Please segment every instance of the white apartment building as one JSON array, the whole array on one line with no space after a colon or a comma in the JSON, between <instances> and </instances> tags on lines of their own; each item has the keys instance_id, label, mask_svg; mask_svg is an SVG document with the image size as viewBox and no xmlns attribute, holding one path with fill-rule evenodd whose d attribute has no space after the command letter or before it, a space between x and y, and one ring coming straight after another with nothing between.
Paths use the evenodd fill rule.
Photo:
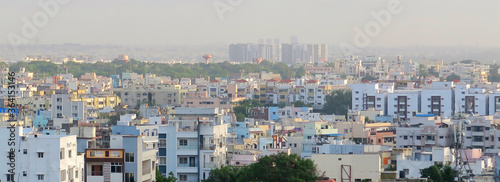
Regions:
<instances>
[{"instance_id":1,"label":"white apartment building","mask_svg":"<svg viewBox=\"0 0 500 182\"><path fill-rule=\"evenodd\" d=\"M453 82L433 82L430 88L428 88L421 90L421 113L428 114L434 114L434 116L440 116L451 117L453 114L453 107L454 109L453 100L454 99L452 90L453 86Z\"/></svg>"},{"instance_id":2,"label":"white apartment building","mask_svg":"<svg viewBox=\"0 0 500 182\"><path fill-rule=\"evenodd\" d=\"M226 164L226 139L228 124L223 124L223 118L224 114L217 108L176 108L176 112L173 119L169 120L168 124L159 127L159 150L158 154L159 162L159 169L164 175L168 175L169 172L173 172L175 176L180 181L198 182L209 177L210 170Z\"/></svg>"},{"instance_id":3,"label":"white apartment building","mask_svg":"<svg viewBox=\"0 0 500 182\"><path fill-rule=\"evenodd\" d=\"M429 152L431 151L433 146L440 147L445 147L450 146L452 139L452 131L450 127L440 127L432 123L431 125L422 125L419 127L396 127L396 148L412 148L416 152L424 151Z\"/></svg>"},{"instance_id":4,"label":"white apartment building","mask_svg":"<svg viewBox=\"0 0 500 182\"><path fill-rule=\"evenodd\" d=\"M489 110L489 115L493 115L497 112L500 112L500 92L495 90L494 92L489 94L488 102Z\"/></svg>"},{"instance_id":5,"label":"white apartment building","mask_svg":"<svg viewBox=\"0 0 500 182\"><path fill-rule=\"evenodd\" d=\"M453 155L449 147L432 147L430 151L426 152L415 152L413 156L410 157L400 154L397 157L397 170L400 174L404 174L404 176L399 176L405 178L421 178L421 170L438 163L443 164L448 164L453 161Z\"/></svg>"},{"instance_id":6,"label":"white apartment building","mask_svg":"<svg viewBox=\"0 0 500 182\"><path fill-rule=\"evenodd\" d=\"M420 110L420 91L416 90L408 91L399 90L401 91L395 91L394 93L390 93L386 96L388 97L387 102L387 115L391 115L395 118L399 118L402 120L406 120L411 117L414 112L419 114Z\"/></svg>"},{"instance_id":7,"label":"white apartment building","mask_svg":"<svg viewBox=\"0 0 500 182\"><path fill-rule=\"evenodd\" d=\"M55 93L57 94L52 94L51 99L51 104L52 118L68 118L70 117L76 120L86 121L87 110L86 103L83 101L71 101L71 95L66 93Z\"/></svg>"},{"instance_id":8,"label":"white apartment building","mask_svg":"<svg viewBox=\"0 0 500 182\"><path fill-rule=\"evenodd\" d=\"M465 132L464 147L469 148L478 148L483 150L488 149L497 149L500 145L500 140L498 140L500 136L500 130L496 130L492 124L493 122L493 116L477 116L466 119L469 124L465 125ZM460 122L462 121L457 121Z\"/></svg>"},{"instance_id":9,"label":"white apartment building","mask_svg":"<svg viewBox=\"0 0 500 182\"><path fill-rule=\"evenodd\" d=\"M482 115L488 115L488 97L489 95L484 88L470 88L470 84L460 84L455 86L455 112L466 113L470 113Z\"/></svg>"},{"instance_id":10,"label":"white apartment building","mask_svg":"<svg viewBox=\"0 0 500 182\"><path fill-rule=\"evenodd\" d=\"M1 169L0 181L32 182L35 181L53 181L72 182L83 181L83 174L84 164L83 155L77 155L77 143L75 135L25 135L20 127L0 127L0 138L1 142L0 147L1 153L6 156L0 157Z\"/></svg>"},{"instance_id":11,"label":"white apartment building","mask_svg":"<svg viewBox=\"0 0 500 182\"><path fill-rule=\"evenodd\" d=\"M354 111L371 110L369 109L378 110L383 110L387 113L386 104L386 98L388 93L393 93L394 88L394 84L387 86L383 87L377 83L371 84L351 84L352 92L352 110Z\"/></svg>"}]
</instances>

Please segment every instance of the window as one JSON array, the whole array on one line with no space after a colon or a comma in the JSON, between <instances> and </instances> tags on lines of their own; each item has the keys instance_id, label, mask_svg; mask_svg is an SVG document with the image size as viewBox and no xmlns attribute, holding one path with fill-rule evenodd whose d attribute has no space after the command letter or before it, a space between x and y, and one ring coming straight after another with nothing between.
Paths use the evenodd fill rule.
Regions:
<instances>
[{"instance_id":1,"label":"window","mask_svg":"<svg viewBox=\"0 0 500 182\"><path fill-rule=\"evenodd\" d=\"M186 157L180 157L179 160L179 164L187 164L188 162L188 158Z\"/></svg>"},{"instance_id":2,"label":"window","mask_svg":"<svg viewBox=\"0 0 500 182\"><path fill-rule=\"evenodd\" d=\"M91 176L103 176L103 166L101 165L92 165L91 168Z\"/></svg>"},{"instance_id":3,"label":"window","mask_svg":"<svg viewBox=\"0 0 500 182\"><path fill-rule=\"evenodd\" d=\"M407 140L409 138L407 136L403 136L404 140Z\"/></svg>"},{"instance_id":4,"label":"window","mask_svg":"<svg viewBox=\"0 0 500 182\"><path fill-rule=\"evenodd\" d=\"M23 149L23 154L27 154L27 149Z\"/></svg>"},{"instance_id":5,"label":"window","mask_svg":"<svg viewBox=\"0 0 500 182\"><path fill-rule=\"evenodd\" d=\"M409 175L409 169L403 169L403 170L405 174L405 176Z\"/></svg>"},{"instance_id":6,"label":"window","mask_svg":"<svg viewBox=\"0 0 500 182\"><path fill-rule=\"evenodd\" d=\"M166 164L166 157L160 157L159 159L159 163L162 164Z\"/></svg>"},{"instance_id":7,"label":"window","mask_svg":"<svg viewBox=\"0 0 500 182\"><path fill-rule=\"evenodd\" d=\"M27 171L23 171L23 176L27 176Z\"/></svg>"},{"instance_id":8,"label":"window","mask_svg":"<svg viewBox=\"0 0 500 182\"><path fill-rule=\"evenodd\" d=\"M14 174L6 174L6 177L7 181L14 181Z\"/></svg>"},{"instance_id":9,"label":"window","mask_svg":"<svg viewBox=\"0 0 500 182\"><path fill-rule=\"evenodd\" d=\"M111 173L122 173L122 163L111 163Z\"/></svg>"},{"instance_id":10,"label":"window","mask_svg":"<svg viewBox=\"0 0 500 182\"><path fill-rule=\"evenodd\" d=\"M38 180L44 180L44 175L42 174L38 174L37 177Z\"/></svg>"},{"instance_id":11,"label":"window","mask_svg":"<svg viewBox=\"0 0 500 182\"><path fill-rule=\"evenodd\" d=\"M134 177L134 173L125 173L125 182L131 182L135 181Z\"/></svg>"},{"instance_id":12,"label":"window","mask_svg":"<svg viewBox=\"0 0 500 182\"><path fill-rule=\"evenodd\" d=\"M61 148L60 151L60 159L64 159L64 148Z\"/></svg>"},{"instance_id":13,"label":"window","mask_svg":"<svg viewBox=\"0 0 500 182\"><path fill-rule=\"evenodd\" d=\"M71 158L72 156L72 151L70 150L68 150L68 158Z\"/></svg>"},{"instance_id":14,"label":"window","mask_svg":"<svg viewBox=\"0 0 500 182\"><path fill-rule=\"evenodd\" d=\"M60 174L61 181L65 181L66 179L66 170L62 170L61 169ZM101 171L101 177L102 175L102 170ZM102 169L102 165L101 168Z\"/></svg>"},{"instance_id":15,"label":"window","mask_svg":"<svg viewBox=\"0 0 500 182\"><path fill-rule=\"evenodd\" d=\"M421 140L421 136L417 136L416 138L417 140Z\"/></svg>"},{"instance_id":16,"label":"window","mask_svg":"<svg viewBox=\"0 0 500 182\"><path fill-rule=\"evenodd\" d=\"M38 158L43 158L44 157L44 153L42 152L38 152L37 155L38 153Z\"/></svg>"},{"instance_id":17,"label":"window","mask_svg":"<svg viewBox=\"0 0 500 182\"><path fill-rule=\"evenodd\" d=\"M183 182L188 180L187 175L179 175L179 181Z\"/></svg>"},{"instance_id":18,"label":"window","mask_svg":"<svg viewBox=\"0 0 500 182\"><path fill-rule=\"evenodd\" d=\"M179 141L179 145L182 146L187 146L187 139L180 139Z\"/></svg>"},{"instance_id":19,"label":"window","mask_svg":"<svg viewBox=\"0 0 500 182\"><path fill-rule=\"evenodd\" d=\"M134 153L125 153L125 162L134 162Z\"/></svg>"},{"instance_id":20,"label":"window","mask_svg":"<svg viewBox=\"0 0 500 182\"><path fill-rule=\"evenodd\" d=\"M164 148L166 147L166 140L164 139L160 139L159 142L159 147Z\"/></svg>"}]
</instances>

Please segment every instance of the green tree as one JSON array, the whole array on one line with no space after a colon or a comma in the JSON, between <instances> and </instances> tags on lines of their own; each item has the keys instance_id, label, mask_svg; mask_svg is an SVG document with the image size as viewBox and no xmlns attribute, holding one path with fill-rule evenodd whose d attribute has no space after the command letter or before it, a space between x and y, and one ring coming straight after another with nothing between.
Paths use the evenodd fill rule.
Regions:
<instances>
[{"instance_id":1,"label":"green tree","mask_svg":"<svg viewBox=\"0 0 500 182\"><path fill-rule=\"evenodd\" d=\"M433 182L453 182L455 177L455 171L448 165L437 164L429 167L422 170L421 175L421 177L430 179Z\"/></svg>"},{"instance_id":2,"label":"green tree","mask_svg":"<svg viewBox=\"0 0 500 182\"><path fill-rule=\"evenodd\" d=\"M423 64L419 64L419 76L428 76L428 72L425 65Z\"/></svg>"},{"instance_id":3,"label":"green tree","mask_svg":"<svg viewBox=\"0 0 500 182\"><path fill-rule=\"evenodd\" d=\"M437 72L435 67L433 67L435 66L431 67L427 70L429 75L434 75L435 77L439 77L439 72Z\"/></svg>"},{"instance_id":4,"label":"green tree","mask_svg":"<svg viewBox=\"0 0 500 182\"><path fill-rule=\"evenodd\" d=\"M306 104L302 101L295 101L294 103L293 101L293 106L296 107L312 107L312 104Z\"/></svg>"},{"instance_id":5,"label":"green tree","mask_svg":"<svg viewBox=\"0 0 500 182\"><path fill-rule=\"evenodd\" d=\"M368 81L372 81L377 79L373 76L371 75L367 75L365 76L360 80L362 81L367 80Z\"/></svg>"},{"instance_id":6,"label":"green tree","mask_svg":"<svg viewBox=\"0 0 500 182\"><path fill-rule=\"evenodd\" d=\"M156 172L156 181L159 182L176 182L177 180L176 176L175 178L173 172L170 172L168 177L164 177L161 172L160 172L157 167Z\"/></svg>"},{"instance_id":7,"label":"green tree","mask_svg":"<svg viewBox=\"0 0 500 182\"><path fill-rule=\"evenodd\" d=\"M238 104L238 106L233 107L233 111L235 114L237 118L237 121L243 121L245 117L250 117L251 109L254 107L258 107L263 106L260 102L260 101L255 99L251 100L247 100L249 99L241 101Z\"/></svg>"},{"instance_id":8,"label":"green tree","mask_svg":"<svg viewBox=\"0 0 500 182\"><path fill-rule=\"evenodd\" d=\"M451 74L450 75L446 77L446 81L451 81L456 80L454 79L460 80L461 77L460 76L453 73Z\"/></svg>"},{"instance_id":9,"label":"green tree","mask_svg":"<svg viewBox=\"0 0 500 182\"><path fill-rule=\"evenodd\" d=\"M325 104L322 110L323 113L327 114L346 115L347 117L347 112L350 107L351 109L352 101L352 91L350 90L335 90L330 94L325 97Z\"/></svg>"},{"instance_id":10,"label":"green tree","mask_svg":"<svg viewBox=\"0 0 500 182\"><path fill-rule=\"evenodd\" d=\"M225 166L220 169L212 169L210 177L206 180L202 180L205 182L209 182L222 181L220 182L231 181L241 182L246 181L269 181L278 182L282 181L291 182L313 182L317 180L319 176L316 166L312 160L302 158L294 154L289 155L285 153L279 153L279 154L267 156L260 158L257 162L245 167L235 167Z\"/></svg>"},{"instance_id":11,"label":"green tree","mask_svg":"<svg viewBox=\"0 0 500 182\"><path fill-rule=\"evenodd\" d=\"M205 182L233 182L238 181L238 175L240 175L243 170L242 171L240 167L225 165L220 168L214 169L210 171L210 175L208 179L202 181Z\"/></svg>"},{"instance_id":12,"label":"green tree","mask_svg":"<svg viewBox=\"0 0 500 182\"><path fill-rule=\"evenodd\" d=\"M488 81L491 82L500 82L500 74L499 76L498 70L500 67L498 64L494 64L490 65L490 67L488 77Z\"/></svg>"}]
</instances>

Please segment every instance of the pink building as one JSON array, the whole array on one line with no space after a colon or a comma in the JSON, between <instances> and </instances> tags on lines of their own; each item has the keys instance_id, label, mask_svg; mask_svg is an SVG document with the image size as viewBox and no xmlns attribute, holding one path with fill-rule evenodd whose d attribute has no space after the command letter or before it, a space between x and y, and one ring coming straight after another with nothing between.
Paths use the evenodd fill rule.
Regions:
<instances>
[{"instance_id":1,"label":"pink building","mask_svg":"<svg viewBox=\"0 0 500 182\"><path fill-rule=\"evenodd\" d=\"M248 155L233 155L232 159L230 159L229 164L233 166L246 166L251 164L257 162L257 156L252 154Z\"/></svg>"}]
</instances>

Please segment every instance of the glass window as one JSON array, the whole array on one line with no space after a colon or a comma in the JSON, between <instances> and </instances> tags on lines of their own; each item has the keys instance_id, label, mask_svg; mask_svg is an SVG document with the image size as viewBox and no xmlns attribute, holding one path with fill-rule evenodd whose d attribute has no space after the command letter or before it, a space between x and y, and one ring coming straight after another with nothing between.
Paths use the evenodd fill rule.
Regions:
<instances>
[{"instance_id":1,"label":"glass window","mask_svg":"<svg viewBox=\"0 0 500 182\"><path fill-rule=\"evenodd\" d=\"M135 161L134 158L134 153L125 153L125 162L134 162Z\"/></svg>"}]
</instances>

